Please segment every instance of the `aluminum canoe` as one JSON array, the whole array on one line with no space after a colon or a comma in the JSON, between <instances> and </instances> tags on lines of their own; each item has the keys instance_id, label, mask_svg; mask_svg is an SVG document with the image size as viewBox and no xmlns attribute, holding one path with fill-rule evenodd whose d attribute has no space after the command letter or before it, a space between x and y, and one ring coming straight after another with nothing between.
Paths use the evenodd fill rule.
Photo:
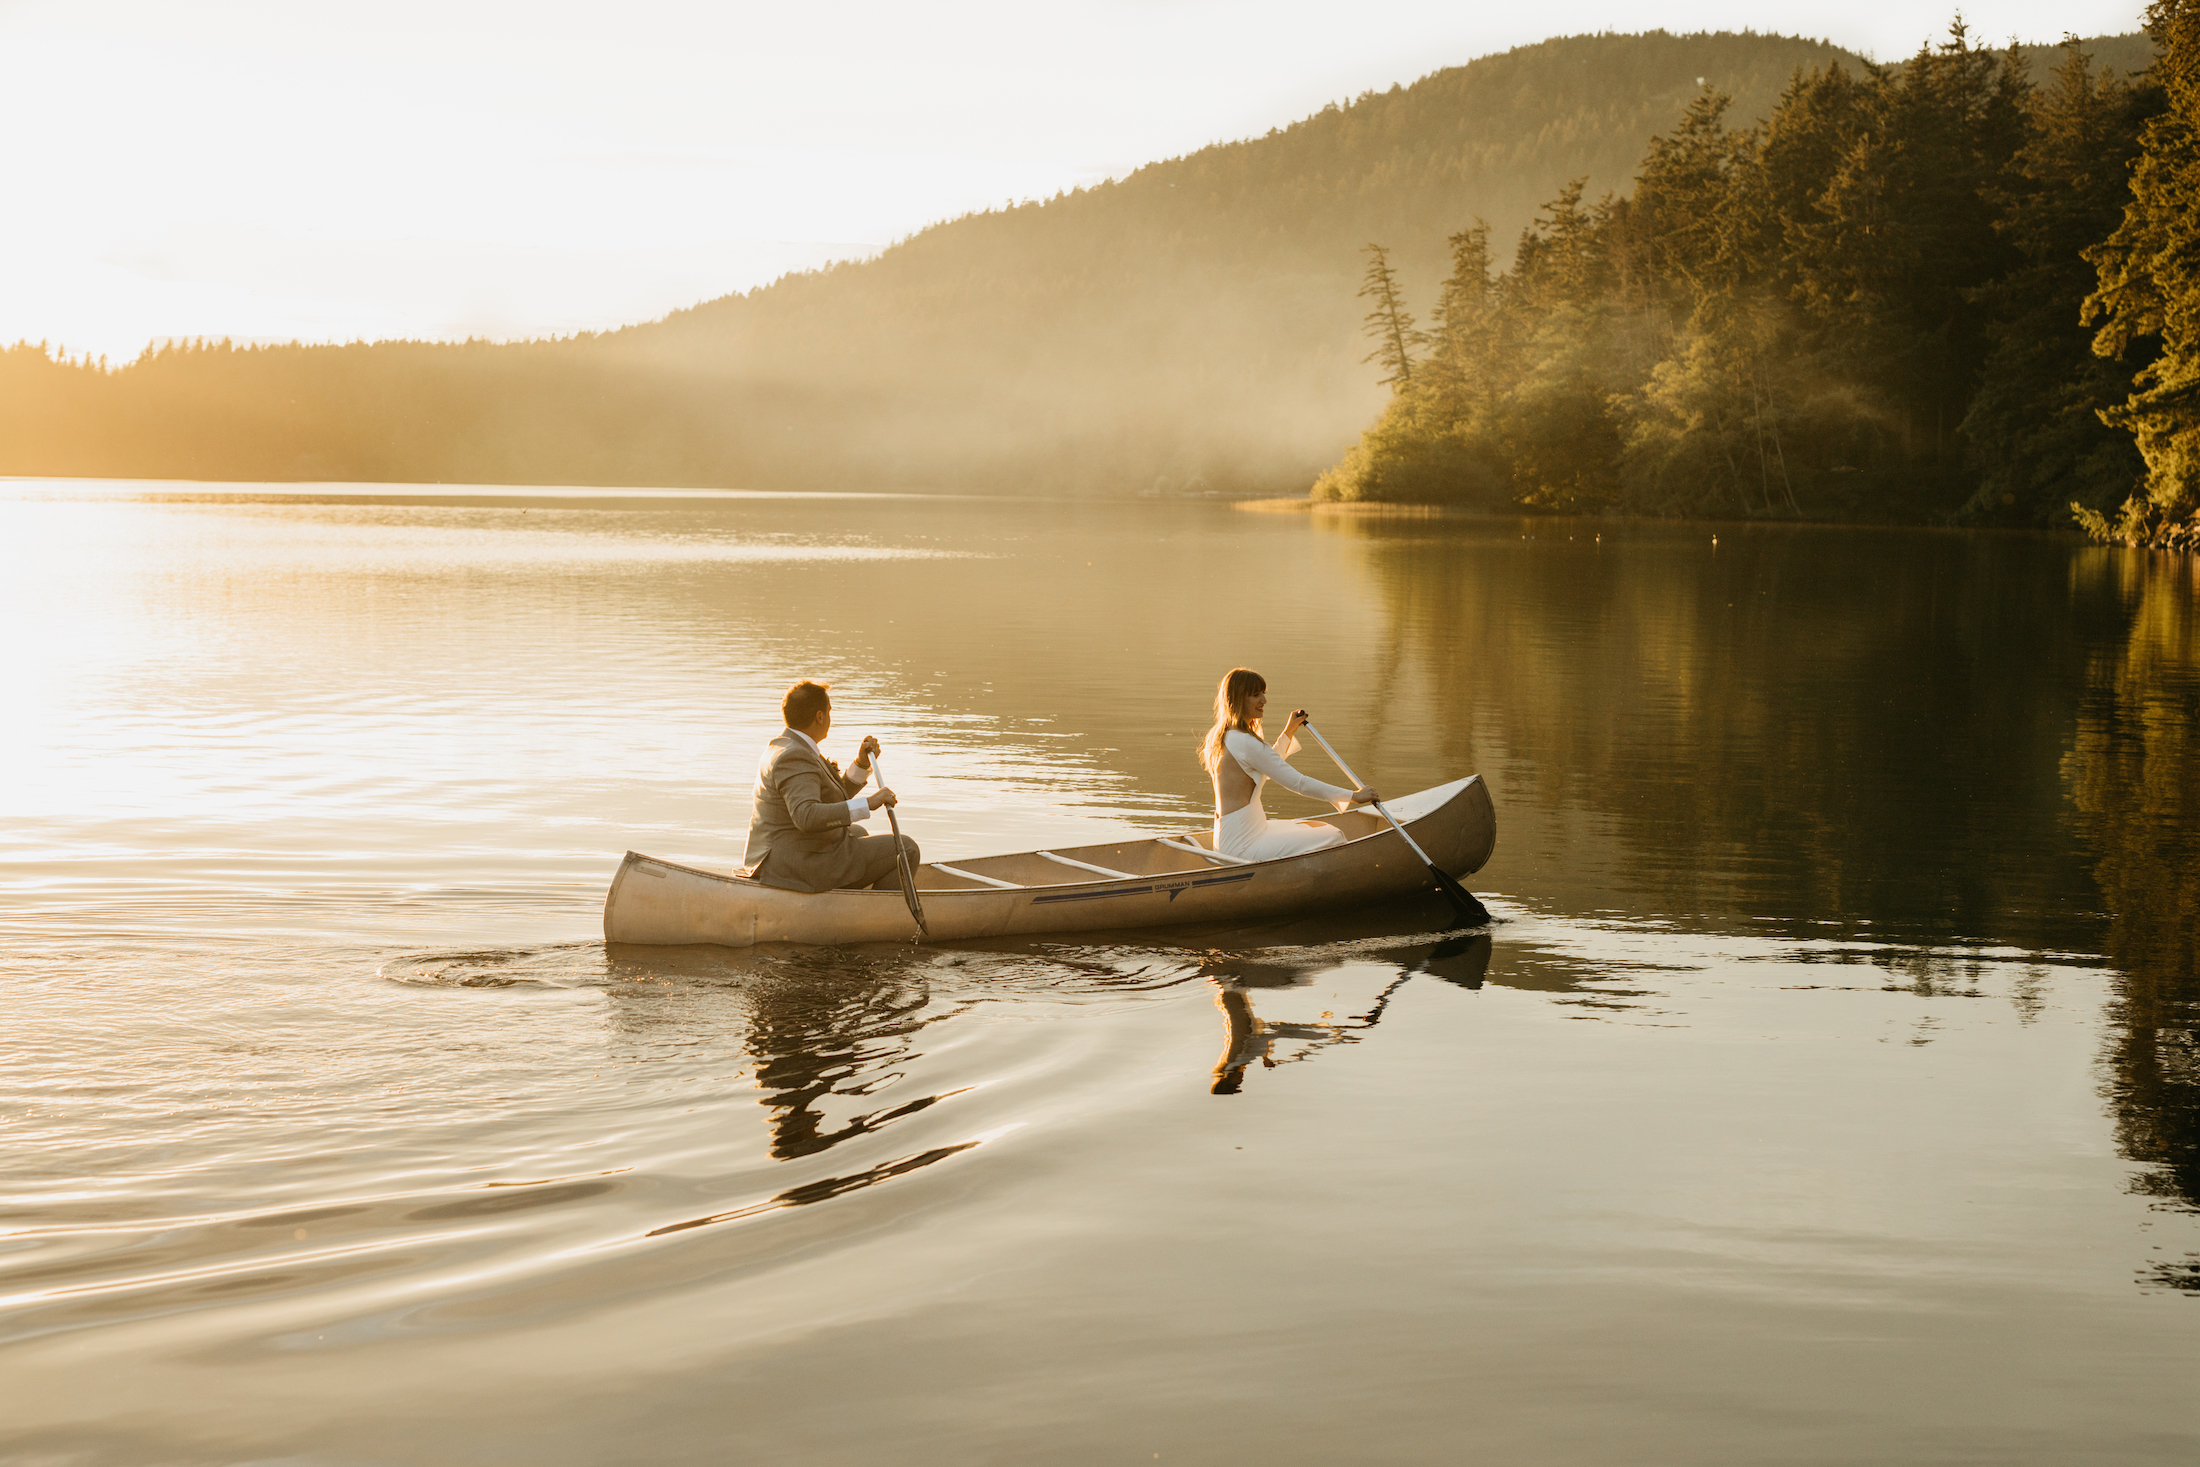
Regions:
<instances>
[{"instance_id":1,"label":"aluminum canoe","mask_svg":"<svg viewBox=\"0 0 2200 1467\"><path fill-rule=\"evenodd\" d=\"M924 863L914 876L933 941L1251 919L1399 897L1431 884L1427 869L1377 814L1356 809L1319 818L1346 831L1347 843L1293 856L1250 862L1215 853L1207 830L1104 844ZM745 947L766 941L822 945L909 940L916 928L900 891L844 890L810 894L781 890L739 877L628 852L611 884L605 904L605 938L614 943ZM1483 779L1472 776L1388 802L1390 809L1434 861L1455 878L1470 875L1486 864L1496 844L1494 806Z\"/></svg>"}]
</instances>

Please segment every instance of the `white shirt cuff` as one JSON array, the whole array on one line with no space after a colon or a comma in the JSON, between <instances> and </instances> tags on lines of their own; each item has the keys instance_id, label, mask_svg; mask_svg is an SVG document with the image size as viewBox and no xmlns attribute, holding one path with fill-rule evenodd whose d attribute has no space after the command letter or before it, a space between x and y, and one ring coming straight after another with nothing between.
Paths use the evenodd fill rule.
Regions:
<instances>
[{"instance_id":1,"label":"white shirt cuff","mask_svg":"<svg viewBox=\"0 0 2200 1467\"><path fill-rule=\"evenodd\" d=\"M866 799L859 798L847 801L847 806L852 822L860 822L868 819L874 812Z\"/></svg>"}]
</instances>

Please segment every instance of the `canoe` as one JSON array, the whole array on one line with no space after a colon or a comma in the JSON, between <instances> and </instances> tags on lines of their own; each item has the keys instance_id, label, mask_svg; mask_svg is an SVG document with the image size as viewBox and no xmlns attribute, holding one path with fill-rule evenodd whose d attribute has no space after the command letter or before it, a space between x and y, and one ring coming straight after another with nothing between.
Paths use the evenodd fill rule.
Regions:
<instances>
[{"instance_id":1,"label":"canoe","mask_svg":"<svg viewBox=\"0 0 2200 1467\"><path fill-rule=\"evenodd\" d=\"M1432 884L1427 869L1376 813L1356 810L1320 817L1349 835L1347 843L1271 861L1248 861L1214 852L1209 830L1087 846L923 863L914 877L933 941L1255 919L1402 896ZM776 889L723 871L711 871L628 852L610 886L604 912L605 938L612 943L746 947L766 941L822 945L911 939L916 928L900 891L842 890L811 894ZM1483 779L1473 776L1387 802L1433 861L1457 878L1486 865L1495 844L1494 808Z\"/></svg>"}]
</instances>

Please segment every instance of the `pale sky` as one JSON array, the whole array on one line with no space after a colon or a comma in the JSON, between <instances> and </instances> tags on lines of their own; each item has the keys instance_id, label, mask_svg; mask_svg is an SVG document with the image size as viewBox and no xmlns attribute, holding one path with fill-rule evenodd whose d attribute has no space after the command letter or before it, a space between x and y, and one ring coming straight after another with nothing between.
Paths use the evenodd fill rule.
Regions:
<instances>
[{"instance_id":1,"label":"pale sky","mask_svg":"<svg viewBox=\"0 0 2200 1467\"><path fill-rule=\"evenodd\" d=\"M1099 3L764 4L683 0L377 0L0 0L0 342L29 338L122 359L157 338L309 339L543 335L642 320L830 260L860 257L944 217L1095 181L1221 140L1259 134L1354 95L1549 36L1602 30L1779 28L1893 60L1944 30L1948 15L1910 3L1810 1L1772 9L1735 0L1549 0L1534 6L1463 5L1457 0L1103 0ZM1992 0L1963 7L1976 39L1994 43L2135 30L2141 0Z\"/></svg>"}]
</instances>

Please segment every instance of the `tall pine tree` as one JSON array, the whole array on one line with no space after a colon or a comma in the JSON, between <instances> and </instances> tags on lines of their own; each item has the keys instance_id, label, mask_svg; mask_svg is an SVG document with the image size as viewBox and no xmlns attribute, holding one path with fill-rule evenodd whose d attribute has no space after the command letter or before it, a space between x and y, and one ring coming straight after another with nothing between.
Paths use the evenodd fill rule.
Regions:
<instances>
[{"instance_id":1,"label":"tall pine tree","mask_svg":"<svg viewBox=\"0 0 2200 1467\"><path fill-rule=\"evenodd\" d=\"M2105 357L2121 357L2149 336L2159 341L2159 356L2136 374L2136 391L2102 416L2133 433L2146 468L2142 491L2128 498L2114 520L2080 503L2071 505L2083 525L2099 539L2200 551L2200 0L2156 0L2148 9L2147 29L2159 53L2152 73L2166 91L2167 109L2148 123L2122 223L2110 238L2087 253L2098 272L2098 288L2085 304L2089 319L2101 321L2093 349Z\"/></svg>"},{"instance_id":2,"label":"tall pine tree","mask_svg":"<svg viewBox=\"0 0 2200 1467\"><path fill-rule=\"evenodd\" d=\"M2130 394L2133 373L2152 357L2150 348L2136 347L2121 360L2095 356L2077 306L2095 283L2084 250L2113 232L2130 195L2127 181L2143 127L2161 107L2161 89L2093 74L2087 54L2073 41L2049 83L2034 94L2031 110L2036 132L2017 156L2017 180L2002 197L2001 232L2023 258L2009 274L1973 293L1990 314L1985 330L1991 345L1979 387L1961 426L1979 483L1967 507L1972 517L2004 523L2067 525L2072 499L2094 511L2113 509L2132 493L2145 467L2129 433L2110 427L2099 414Z\"/></svg>"}]
</instances>

